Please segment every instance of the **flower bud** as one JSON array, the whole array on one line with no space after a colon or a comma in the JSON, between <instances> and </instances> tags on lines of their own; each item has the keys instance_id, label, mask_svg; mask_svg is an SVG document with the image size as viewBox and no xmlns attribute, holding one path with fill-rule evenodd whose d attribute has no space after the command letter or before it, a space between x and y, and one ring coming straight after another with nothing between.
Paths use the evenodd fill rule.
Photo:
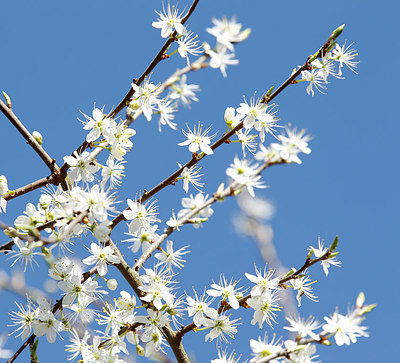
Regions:
<instances>
[{"instance_id":1,"label":"flower bud","mask_svg":"<svg viewBox=\"0 0 400 363\"><path fill-rule=\"evenodd\" d=\"M116 279L109 279L107 282L107 287L112 291L116 290L117 286L118 288L118 283Z\"/></svg>"},{"instance_id":2,"label":"flower bud","mask_svg":"<svg viewBox=\"0 0 400 363\"><path fill-rule=\"evenodd\" d=\"M6 102L8 108L11 108L12 104L11 105L11 100L7 93L3 91L2 93Z\"/></svg>"},{"instance_id":3,"label":"flower bud","mask_svg":"<svg viewBox=\"0 0 400 363\"><path fill-rule=\"evenodd\" d=\"M357 308L361 308L364 304L365 300L365 296L363 292L360 292L357 298L356 303Z\"/></svg>"},{"instance_id":4,"label":"flower bud","mask_svg":"<svg viewBox=\"0 0 400 363\"><path fill-rule=\"evenodd\" d=\"M4 175L0 175L0 195L4 194L8 192L8 188L7 179Z\"/></svg>"},{"instance_id":5,"label":"flower bud","mask_svg":"<svg viewBox=\"0 0 400 363\"><path fill-rule=\"evenodd\" d=\"M136 345L136 353L140 356L144 356L145 351L143 347L139 345Z\"/></svg>"},{"instance_id":6,"label":"flower bud","mask_svg":"<svg viewBox=\"0 0 400 363\"><path fill-rule=\"evenodd\" d=\"M338 244L338 236L336 236L330 247L330 251L332 252L337 248Z\"/></svg>"},{"instance_id":7,"label":"flower bud","mask_svg":"<svg viewBox=\"0 0 400 363\"><path fill-rule=\"evenodd\" d=\"M32 134L32 135L36 141L37 141L39 145L42 145L43 140L43 136L37 131L34 131Z\"/></svg>"}]
</instances>

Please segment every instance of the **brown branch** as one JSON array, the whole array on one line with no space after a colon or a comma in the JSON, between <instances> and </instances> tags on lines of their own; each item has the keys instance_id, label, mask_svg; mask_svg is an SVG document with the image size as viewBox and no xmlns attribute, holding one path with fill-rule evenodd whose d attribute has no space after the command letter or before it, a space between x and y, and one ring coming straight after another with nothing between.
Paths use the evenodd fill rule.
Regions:
<instances>
[{"instance_id":1,"label":"brown branch","mask_svg":"<svg viewBox=\"0 0 400 363\"><path fill-rule=\"evenodd\" d=\"M7 201L20 196L27 193L42 187L50 184L54 184L57 185L59 181L59 177L55 174L51 174L50 176L42 178L34 182L28 184L15 190L11 191L7 194L2 197Z\"/></svg>"},{"instance_id":2,"label":"brown branch","mask_svg":"<svg viewBox=\"0 0 400 363\"><path fill-rule=\"evenodd\" d=\"M19 132L23 136L27 142L34 150L44 162L52 172L55 172L58 168L55 162L55 159L51 158L39 143L35 139L13 112L12 109L7 106L4 102L0 100L0 109L3 113L11 122Z\"/></svg>"}]
</instances>

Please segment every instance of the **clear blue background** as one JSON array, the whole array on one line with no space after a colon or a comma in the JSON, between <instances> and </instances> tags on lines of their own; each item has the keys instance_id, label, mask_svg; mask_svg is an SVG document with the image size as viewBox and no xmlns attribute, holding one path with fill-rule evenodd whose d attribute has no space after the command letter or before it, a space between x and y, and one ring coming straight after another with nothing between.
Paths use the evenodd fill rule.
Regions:
<instances>
[{"instance_id":1,"label":"clear blue background","mask_svg":"<svg viewBox=\"0 0 400 363\"><path fill-rule=\"evenodd\" d=\"M228 78L224 79L218 70L207 69L189 76L189 82L201 85L200 103L194 103L190 111L182 109L175 117L180 126L200 121L216 130L224 131L223 114L226 106L238 107L244 94L248 99L256 90L259 96L272 85L276 86L285 80L295 66L302 64L308 55L318 49L337 26L347 23L339 42L353 42L359 53L358 75L345 71L345 80L332 80L326 95L307 96L304 84L292 86L276 99L283 124L291 123L299 128L306 128L314 136L311 155L303 157L303 166L292 165L273 168L264 173L270 189L259 193L275 202L277 213L272 222L275 234L274 243L285 266L299 266L303 263L306 249L310 244L316 245L318 235L328 243L338 234L340 239L339 250L343 268L336 268L325 278L319 265L310 271L318 281L314 289L320 300L319 304L304 300L301 315L315 314L320 320L337 306L344 313L360 291L364 291L369 303L377 303L379 307L365 320L371 335L348 347L336 348L318 347L320 359L326 362L355 362L392 361L397 337L399 289L397 284L399 205L398 136L400 131L398 110L399 6L393 1L271 1L201 0L188 25L204 41L215 42L204 28L211 26L211 17L237 15L238 21L253 30L251 38L236 47L240 66L227 68ZM14 111L30 131L39 130L45 138L44 147L59 162L83 141L85 134L77 119L80 111L89 114L95 104L108 110L120 101L130 87L131 79L140 75L163 43L159 31L150 26L161 6L161 1L1 1L0 14L1 55L0 62L0 88L12 97ZM223 273L247 284L243 272L253 272L253 263L262 266L262 260L254 243L238 238L233 232L230 219L236 207L234 199L216 206L214 215L204 228L196 230L186 227L172 238L180 246L190 244L192 253L180 277L187 291L193 286L200 291ZM186 148L176 146L183 134L167 129L159 135L155 119L149 124L142 118L135 123L134 149L127 157L127 175L120 193L121 199L133 198L138 191L151 188L176 169L176 161L185 162L191 157ZM0 116L0 173L7 176L10 188L14 189L47 175L48 170L4 116ZM206 183L205 192L212 193L221 181L225 181L224 169L240 149L235 145L225 145L202 163ZM205 362L216 357L214 343L204 344L204 333L187 335L186 351L195 353L198 362ZM164 190L158 195L161 219L168 218L172 208L179 210L182 193L181 184ZM248 340L265 334L256 327L244 328L228 348L249 357ZM158 65L152 76L152 82L162 81L177 68L185 65L184 60L176 56ZM10 201L4 221L11 223L20 214L28 201L37 202L38 192ZM3 291L0 302L1 331L8 331L9 318L6 312L13 307L14 295ZM40 362L53 362L55 354L65 354L60 346L47 344L42 338L39 345ZM27 277L28 283L35 284L47 272L43 269ZM15 350L22 341L10 337L6 346ZM10 262L1 257L1 268L6 269ZM115 236L121 238L124 228L119 227ZM274 331L281 336L282 321ZM26 351L19 361L28 361ZM180 1L180 9L190 2Z\"/></svg>"}]
</instances>

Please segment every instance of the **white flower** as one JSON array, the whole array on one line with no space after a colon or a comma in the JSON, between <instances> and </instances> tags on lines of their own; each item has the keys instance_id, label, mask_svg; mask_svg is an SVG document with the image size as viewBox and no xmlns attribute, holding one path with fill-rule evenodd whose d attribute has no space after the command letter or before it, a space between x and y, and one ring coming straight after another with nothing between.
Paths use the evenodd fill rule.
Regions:
<instances>
[{"instance_id":1,"label":"white flower","mask_svg":"<svg viewBox=\"0 0 400 363\"><path fill-rule=\"evenodd\" d=\"M354 61L354 59L358 54L356 50L349 48L353 45L351 43L347 48L345 43L341 48L337 43L335 47L332 51L332 59L339 62L339 68L338 75L341 76L342 74L342 70L343 65L345 65L351 70L355 73L358 73L354 70L359 62L358 61Z\"/></svg>"},{"instance_id":2,"label":"white flower","mask_svg":"<svg viewBox=\"0 0 400 363\"><path fill-rule=\"evenodd\" d=\"M129 225L129 230L132 234L138 231L141 226L147 229L154 223L161 222L156 216L158 207L156 205L156 200L152 201L148 201L144 204L139 203L134 201L130 199L127 199L127 203L130 209L123 210L123 214L126 219L132 221Z\"/></svg>"},{"instance_id":3,"label":"white flower","mask_svg":"<svg viewBox=\"0 0 400 363\"><path fill-rule=\"evenodd\" d=\"M178 125L172 122L174 118L173 112L176 112L176 108L177 108L176 104L171 100L162 100L158 103L157 108L157 112L160 116L158 126L159 131L161 132L161 126L163 125L167 125L174 130L176 130Z\"/></svg>"},{"instance_id":4,"label":"white flower","mask_svg":"<svg viewBox=\"0 0 400 363\"><path fill-rule=\"evenodd\" d=\"M81 339L78 333L75 329L71 329L73 330L70 330L71 335L70 340L71 344L67 345L66 346L66 351L72 352L71 353L71 355L67 359L71 361L75 359L80 355L82 355L83 350L85 350L89 347L87 342L90 337L89 332L85 331L84 335Z\"/></svg>"},{"instance_id":5,"label":"white flower","mask_svg":"<svg viewBox=\"0 0 400 363\"><path fill-rule=\"evenodd\" d=\"M194 324L198 327L208 325L205 316L211 315L213 309L209 307L209 302L207 302L207 299L204 293L199 299L196 291L194 289L195 297L193 298L189 296L186 297L188 308L187 306L188 315L189 317L193 316L193 320Z\"/></svg>"},{"instance_id":6,"label":"white flower","mask_svg":"<svg viewBox=\"0 0 400 363\"><path fill-rule=\"evenodd\" d=\"M233 51L233 43L241 42L247 38L250 34L251 30L249 28L243 31L241 29L242 25L239 23L237 23L235 17L229 20L225 16L221 20L214 18L212 20L214 27L212 28L206 28L207 32L216 37L218 43Z\"/></svg>"},{"instance_id":7,"label":"white flower","mask_svg":"<svg viewBox=\"0 0 400 363\"><path fill-rule=\"evenodd\" d=\"M194 55L198 55L202 52L197 40L196 41L197 35L193 37L193 34L190 30L188 33L177 40L177 42L179 46L178 50L179 54L182 58L186 58L187 62L187 65L190 66L190 64L188 54Z\"/></svg>"},{"instance_id":8,"label":"white flower","mask_svg":"<svg viewBox=\"0 0 400 363\"><path fill-rule=\"evenodd\" d=\"M298 290L296 298L298 303L299 308L301 305L301 297L304 295L311 300L315 302L317 302L318 301L316 296L312 294L312 289L311 285L317 281L311 282L310 281L310 276L308 275L295 279L291 280L292 286L295 290Z\"/></svg>"},{"instance_id":9,"label":"white flower","mask_svg":"<svg viewBox=\"0 0 400 363\"><path fill-rule=\"evenodd\" d=\"M322 84L326 82L325 81L325 80L321 72L322 71L320 71L316 69L312 69L311 71L306 70L301 72L302 76L302 79L308 82L310 82L306 89L307 93L308 94L314 96L314 93L313 86L321 93L325 93L320 89L326 89L326 87Z\"/></svg>"},{"instance_id":10,"label":"white flower","mask_svg":"<svg viewBox=\"0 0 400 363\"><path fill-rule=\"evenodd\" d=\"M93 174L99 170L99 166L95 164L90 156L91 155L89 152L85 151L79 155L75 150L72 156L64 156L64 161L70 166L70 170L68 173L68 175L72 181L79 181L81 180L85 182L91 182L95 179Z\"/></svg>"},{"instance_id":11,"label":"white flower","mask_svg":"<svg viewBox=\"0 0 400 363\"><path fill-rule=\"evenodd\" d=\"M170 90L168 97L173 100L179 100L185 107L189 107L192 100L196 102L199 101L194 92L200 91L200 86L193 84L186 84L187 76L183 75L180 80L179 84L175 83L171 85Z\"/></svg>"},{"instance_id":12,"label":"white flower","mask_svg":"<svg viewBox=\"0 0 400 363\"><path fill-rule=\"evenodd\" d=\"M229 65L236 65L240 62L238 61L240 60L234 59L235 55L234 53L230 53L228 52L226 47L218 45L217 46L215 50L208 50L207 53L210 57L210 60L209 64L211 68L220 69L222 74L225 78L227 77L226 68Z\"/></svg>"},{"instance_id":13,"label":"white flower","mask_svg":"<svg viewBox=\"0 0 400 363\"><path fill-rule=\"evenodd\" d=\"M262 341L260 336L257 341L253 339L250 340L250 347L255 357L250 360L250 363L255 363L259 361L261 359L270 355L276 354L280 352L282 349L282 343L279 343L279 339L275 342L274 343L275 338L275 334L272 340L268 344L268 340L266 336ZM274 362L278 362L275 360L271 361Z\"/></svg>"},{"instance_id":14,"label":"white flower","mask_svg":"<svg viewBox=\"0 0 400 363\"><path fill-rule=\"evenodd\" d=\"M337 345L340 346L344 344L349 345L356 342L358 337L365 336L363 337L367 337L370 335L366 331L366 327L360 325L364 319L353 312L348 313L346 316L339 314L336 310L331 317L323 317L326 321L322 328L326 333L334 334L335 340Z\"/></svg>"},{"instance_id":15,"label":"white flower","mask_svg":"<svg viewBox=\"0 0 400 363\"><path fill-rule=\"evenodd\" d=\"M172 271L172 266L177 266L180 270L184 266L184 262L187 262L180 256L182 256L190 252L185 250L189 246L185 246L175 251L173 249L173 243L171 240L167 240L167 246L166 251L163 250L162 252L158 253L155 254L155 258L159 260L161 262L158 264L165 264L167 269Z\"/></svg>"},{"instance_id":16,"label":"white flower","mask_svg":"<svg viewBox=\"0 0 400 363\"><path fill-rule=\"evenodd\" d=\"M23 305L16 302L15 303L19 309L19 312L10 311L9 314L13 323L9 326L17 326L17 329L10 334L19 333L15 336L17 337L21 336L21 340L25 340L31 335L32 329L32 323L36 320L37 316L36 307L32 303L31 298L27 295L27 303L25 307Z\"/></svg>"},{"instance_id":17,"label":"white flower","mask_svg":"<svg viewBox=\"0 0 400 363\"><path fill-rule=\"evenodd\" d=\"M14 244L18 247L18 251L13 250L8 254L10 254L9 258L13 258L16 260L11 264L11 268L17 261L21 261L24 266L24 272L25 272L29 263L33 270L33 262L38 263L34 259L34 255L43 255L43 253L33 251L40 246L40 242L30 241L25 241L17 237L13 237Z\"/></svg>"},{"instance_id":18,"label":"white flower","mask_svg":"<svg viewBox=\"0 0 400 363\"><path fill-rule=\"evenodd\" d=\"M187 140L182 142L177 145L184 146L189 145L189 151L193 153L198 152L199 149L203 152L208 155L213 154L213 150L211 149L209 145L211 141L216 135L208 136L207 135L210 130L211 126L202 133L202 126L199 121L198 127L194 126L194 130L192 132L187 124L187 126L189 131L182 130L183 134L187 137Z\"/></svg>"},{"instance_id":19,"label":"white flower","mask_svg":"<svg viewBox=\"0 0 400 363\"><path fill-rule=\"evenodd\" d=\"M255 310L251 324L254 325L258 323L260 330L262 327L264 322L265 322L272 327L272 323L276 323L275 317L278 315L275 313L281 310L281 306L277 302L279 299L278 290L274 290L271 292L267 291L260 295L254 296L247 300L248 305Z\"/></svg>"},{"instance_id":20,"label":"white flower","mask_svg":"<svg viewBox=\"0 0 400 363\"><path fill-rule=\"evenodd\" d=\"M92 228L92 232L95 238L100 242L104 243L108 241L110 237L110 226L109 228L110 222L108 221L104 221L100 223L102 224L95 224Z\"/></svg>"},{"instance_id":21,"label":"white flower","mask_svg":"<svg viewBox=\"0 0 400 363\"><path fill-rule=\"evenodd\" d=\"M85 130L91 130L86 137L86 141L90 143L91 142L97 140L101 135L104 130L114 125L115 121L111 118L106 117L100 109L94 108L92 112L92 117L86 115L86 114L82 113L86 120L86 122L82 121Z\"/></svg>"},{"instance_id":22,"label":"white flower","mask_svg":"<svg viewBox=\"0 0 400 363\"><path fill-rule=\"evenodd\" d=\"M66 306L71 312L67 315L69 323L73 324L77 321L83 324L83 325L88 324L93 320L94 314L94 309L88 308L88 305L97 300L97 297L81 296L80 301L74 304Z\"/></svg>"},{"instance_id":23,"label":"white flower","mask_svg":"<svg viewBox=\"0 0 400 363\"><path fill-rule=\"evenodd\" d=\"M327 79L329 75L332 75L337 78L342 78L337 75L336 76L335 68L335 64L332 59L330 54L332 53L328 52L321 57L321 59L316 59L311 63L313 67L315 67L320 73L325 83L328 83Z\"/></svg>"},{"instance_id":24,"label":"white flower","mask_svg":"<svg viewBox=\"0 0 400 363\"><path fill-rule=\"evenodd\" d=\"M140 108L143 112L147 120L150 121L152 117L153 109L153 105L160 103L155 93L158 87L151 83L150 83L148 77L143 83L141 87L133 83L131 85L134 91L134 97L139 103Z\"/></svg>"},{"instance_id":25,"label":"white flower","mask_svg":"<svg viewBox=\"0 0 400 363\"><path fill-rule=\"evenodd\" d=\"M239 114L235 114L235 109L232 107L227 107L224 114L224 119L229 128L232 129L236 127L240 122L243 117L243 115Z\"/></svg>"},{"instance_id":26,"label":"white flower","mask_svg":"<svg viewBox=\"0 0 400 363\"><path fill-rule=\"evenodd\" d=\"M160 331L156 330L152 330L154 331L147 331L141 336L141 340L145 343L146 343L145 352L145 356L148 357L152 355L155 351L162 350L163 345L166 345L164 338Z\"/></svg>"},{"instance_id":27,"label":"white flower","mask_svg":"<svg viewBox=\"0 0 400 363\"><path fill-rule=\"evenodd\" d=\"M258 166L256 165L251 165L246 159L240 160L235 155L234 163L230 165L226 171L226 174L232 178L236 182L242 186L246 186L247 190L252 197L255 198L254 188L266 188L266 187L261 180L260 182L261 176L257 174L256 170Z\"/></svg>"},{"instance_id":28,"label":"white flower","mask_svg":"<svg viewBox=\"0 0 400 363\"><path fill-rule=\"evenodd\" d=\"M305 320L298 315L294 317L286 317L291 326L285 326L284 329L293 332L297 333L301 337L305 337L310 336L312 339L319 340L319 335L314 333L313 330L317 329L322 326L318 321L314 321L314 317L310 316Z\"/></svg>"},{"instance_id":29,"label":"white flower","mask_svg":"<svg viewBox=\"0 0 400 363\"><path fill-rule=\"evenodd\" d=\"M46 216L43 209L42 210L39 206L38 210L31 202L26 205L26 210L24 211L24 215L19 216L15 219L14 224L17 229L28 231L32 230L32 228L35 228L42 224L46 222Z\"/></svg>"},{"instance_id":30,"label":"white flower","mask_svg":"<svg viewBox=\"0 0 400 363\"><path fill-rule=\"evenodd\" d=\"M290 340L286 340L285 343L285 347L289 350L290 354L291 362L296 363L311 363L315 362L314 359L318 357L318 355L314 355L316 352L316 348L314 344L298 345L298 343L294 341Z\"/></svg>"},{"instance_id":31,"label":"white flower","mask_svg":"<svg viewBox=\"0 0 400 363\"><path fill-rule=\"evenodd\" d=\"M114 156L110 155L108 158L106 163L107 165L102 168L102 177L101 186L103 190L108 180L110 180L110 185L111 189L115 188L116 186L120 186L122 182L121 179L125 176L124 171L124 166L123 164L127 161L121 161L117 160Z\"/></svg>"},{"instance_id":32,"label":"white flower","mask_svg":"<svg viewBox=\"0 0 400 363\"><path fill-rule=\"evenodd\" d=\"M321 241L320 237L318 237L318 248L317 248L310 246L308 250L312 250L316 258L319 258L325 255L325 254L328 250L328 248L324 248L324 244ZM341 267L341 262L335 259L337 258L333 257L328 259L321 261L321 262L324 272L327 277L328 274L330 265Z\"/></svg>"},{"instance_id":33,"label":"white flower","mask_svg":"<svg viewBox=\"0 0 400 363\"><path fill-rule=\"evenodd\" d=\"M181 24L182 18L182 13L179 15L178 10L175 6L172 6L172 10L169 2L166 10L163 3L163 8L162 12L156 12L159 16L159 20L152 23L152 26L155 28L161 29L161 37L166 38L172 34L174 30L179 34L182 35L186 33L185 27Z\"/></svg>"},{"instance_id":34,"label":"white flower","mask_svg":"<svg viewBox=\"0 0 400 363\"><path fill-rule=\"evenodd\" d=\"M137 230L132 233L128 232L126 234L133 237L122 241L123 242L133 242L134 244L129 247L133 253L137 253L141 246L143 254L151 245L150 241L152 241L159 237L156 232L158 228L157 225L152 225L154 226L141 227Z\"/></svg>"},{"instance_id":35,"label":"white flower","mask_svg":"<svg viewBox=\"0 0 400 363\"><path fill-rule=\"evenodd\" d=\"M203 175L204 174L198 174L202 167L196 167L198 166L194 165L193 166L189 168L185 167L182 172L180 177L177 179L183 179L183 188L186 193L188 193L189 187L189 182L197 191L201 192L200 188L204 187L204 183L200 182L200 180ZM178 162L177 163L181 169L182 165Z\"/></svg>"},{"instance_id":36,"label":"white flower","mask_svg":"<svg viewBox=\"0 0 400 363\"><path fill-rule=\"evenodd\" d=\"M78 187L74 187L71 191L71 196L75 199L74 211L79 212L89 211L89 220L92 224L96 218L99 222L107 221L109 213L115 212L115 208L113 205L115 201L114 193L108 195L108 192L102 190L98 184L96 184L87 192L82 189Z\"/></svg>"},{"instance_id":37,"label":"white flower","mask_svg":"<svg viewBox=\"0 0 400 363\"><path fill-rule=\"evenodd\" d=\"M218 358L216 359L211 360L211 363L238 363L240 359L240 355L237 359L236 356L236 355L233 351L228 357L228 353L226 351L224 352L220 352L219 350L218 354Z\"/></svg>"},{"instance_id":38,"label":"white flower","mask_svg":"<svg viewBox=\"0 0 400 363\"><path fill-rule=\"evenodd\" d=\"M255 267L256 275L252 275L248 273L245 273L245 276L252 282L256 284L252 289L250 293L252 297L259 296L265 293L278 288L279 282L279 277L272 278L272 276L276 270L269 270L268 272L266 266L264 271L258 270L256 266Z\"/></svg>"},{"instance_id":39,"label":"white flower","mask_svg":"<svg viewBox=\"0 0 400 363\"><path fill-rule=\"evenodd\" d=\"M221 301L228 301L229 305L236 310L240 308L238 299L240 299L244 295L240 292L241 288L235 288L238 281L232 282L228 284L226 279L224 275L221 275L219 284L214 283L210 285L213 288L206 291L208 295L215 297L221 296Z\"/></svg>"},{"instance_id":40,"label":"white flower","mask_svg":"<svg viewBox=\"0 0 400 363\"><path fill-rule=\"evenodd\" d=\"M262 102L258 98L255 102L254 96L250 100L250 106L244 98L244 103L240 103L240 105L236 112L244 117L243 124L244 128L252 128L257 120L261 120L264 116L267 110L267 104Z\"/></svg>"},{"instance_id":41,"label":"white flower","mask_svg":"<svg viewBox=\"0 0 400 363\"><path fill-rule=\"evenodd\" d=\"M178 218L180 219L193 210L203 205L207 200L209 196L198 192L194 198L192 194L188 197L182 198L181 203L184 208L178 212ZM201 209L196 215L191 218L191 220L194 224L195 227L209 218L213 213L213 209L209 206Z\"/></svg>"},{"instance_id":42,"label":"white flower","mask_svg":"<svg viewBox=\"0 0 400 363\"><path fill-rule=\"evenodd\" d=\"M106 294L106 291L97 291L98 283L91 278L82 283L82 279L81 274L73 274L58 283L59 288L66 293L63 298L63 306L71 305L77 298L78 303L82 301L97 294Z\"/></svg>"},{"instance_id":43,"label":"white flower","mask_svg":"<svg viewBox=\"0 0 400 363\"><path fill-rule=\"evenodd\" d=\"M176 230L180 231L179 227L183 225L178 221L177 217L174 212L172 212L172 216L170 218L166 223L169 227L174 228L176 228Z\"/></svg>"},{"instance_id":44,"label":"white flower","mask_svg":"<svg viewBox=\"0 0 400 363\"><path fill-rule=\"evenodd\" d=\"M107 336L108 335L110 330L111 330L113 334L118 332L119 329L122 324L121 323L121 318L120 313L116 307L107 302L105 302L105 306L103 310L106 315L102 315L98 314L99 318L98 321L97 319L99 325L107 325L105 328L104 332Z\"/></svg>"},{"instance_id":45,"label":"white flower","mask_svg":"<svg viewBox=\"0 0 400 363\"><path fill-rule=\"evenodd\" d=\"M254 154L256 150L257 144L255 140L257 136L249 133L252 129L245 129L243 133L243 129L241 130L240 130L235 133L238 138L238 141L241 143L242 147L243 156L245 157L246 155L246 150L247 148L250 152L250 153Z\"/></svg>"},{"instance_id":46,"label":"white flower","mask_svg":"<svg viewBox=\"0 0 400 363\"><path fill-rule=\"evenodd\" d=\"M235 334L237 333L237 327L238 323L237 323L239 319L230 320L229 317L224 314L218 314L217 310L211 309L206 320L207 327L212 329L205 337L205 341L217 339L217 342L223 341L228 342L227 338L224 336L227 335L233 339Z\"/></svg>"},{"instance_id":47,"label":"white flower","mask_svg":"<svg viewBox=\"0 0 400 363\"><path fill-rule=\"evenodd\" d=\"M63 324L55 318L51 310L49 302L43 297L37 299L39 304L38 309L38 319L33 322L32 325L34 332L34 334L38 337L42 336L46 334L47 341L50 343L54 343L58 334L63 330Z\"/></svg>"},{"instance_id":48,"label":"white flower","mask_svg":"<svg viewBox=\"0 0 400 363\"><path fill-rule=\"evenodd\" d=\"M269 150L263 154L270 158L271 162L275 161L273 154L277 154L277 155L288 163L294 162L299 164L303 163L298 156L299 153L311 154L311 150L308 146L308 142L312 139L309 135L305 135L306 130L302 130L298 132L295 128L293 129L285 128L287 136L283 135L278 135L278 139L280 140L281 144L276 143L272 143ZM258 157L256 156L257 160L261 157L261 153ZM260 144L261 151L263 148Z\"/></svg>"},{"instance_id":49,"label":"white flower","mask_svg":"<svg viewBox=\"0 0 400 363\"><path fill-rule=\"evenodd\" d=\"M91 265L96 264L97 268L97 271L100 276L105 276L107 272L107 264L117 264L120 262L120 258L113 253L115 252L111 246L107 246L103 248L99 245L93 242L89 251L93 254L81 261L87 265Z\"/></svg>"},{"instance_id":50,"label":"white flower","mask_svg":"<svg viewBox=\"0 0 400 363\"><path fill-rule=\"evenodd\" d=\"M275 127L279 127L277 124L277 119L274 114L278 111L273 111L274 107L274 106L271 107L269 111L264 114L262 114L260 118L255 122L254 127L259 132L261 142L265 142L265 134L270 134L275 137L274 133L274 129Z\"/></svg>"},{"instance_id":51,"label":"white flower","mask_svg":"<svg viewBox=\"0 0 400 363\"><path fill-rule=\"evenodd\" d=\"M125 121L121 121L123 122L118 123L114 128L105 130L103 134L106 140L110 146L110 151L112 156L121 161L128 151L132 148L133 144L130 140L130 137L134 136L136 133L135 129L128 128Z\"/></svg>"},{"instance_id":52,"label":"white flower","mask_svg":"<svg viewBox=\"0 0 400 363\"><path fill-rule=\"evenodd\" d=\"M148 302L152 302L156 309L160 311L163 306L162 299L168 305L172 304L175 296L171 294L171 289L169 286L172 282L172 275L168 274L167 270L163 269L158 271L156 266L154 270L150 269L144 268L146 274L139 277L143 284L143 285L138 288L145 293L145 296L141 297L141 300Z\"/></svg>"},{"instance_id":53,"label":"white flower","mask_svg":"<svg viewBox=\"0 0 400 363\"><path fill-rule=\"evenodd\" d=\"M124 323L133 324L135 319L135 315L136 313L134 311L136 307L136 300L135 296L130 294L126 291L121 291L120 294L121 296L117 299L116 304L120 312L121 316L122 319Z\"/></svg>"}]
</instances>

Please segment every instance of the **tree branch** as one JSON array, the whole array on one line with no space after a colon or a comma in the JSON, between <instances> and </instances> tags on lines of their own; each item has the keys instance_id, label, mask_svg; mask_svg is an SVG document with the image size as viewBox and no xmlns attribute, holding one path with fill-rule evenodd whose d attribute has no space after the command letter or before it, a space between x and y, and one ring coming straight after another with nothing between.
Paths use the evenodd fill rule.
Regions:
<instances>
[{"instance_id":1,"label":"tree branch","mask_svg":"<svg viewBox=\"0 0 400 363\"><path fill-rule=\"evenodd\" d=\"M0 99L0 109L3 113L11 122L19 132L23 136L27 142L35 151L48 167L52 173L58 170L58 167L55 162L55 159L51 158L39 143L35 139L25 127L10 108Z\"/></svg>"}]
</instances>

